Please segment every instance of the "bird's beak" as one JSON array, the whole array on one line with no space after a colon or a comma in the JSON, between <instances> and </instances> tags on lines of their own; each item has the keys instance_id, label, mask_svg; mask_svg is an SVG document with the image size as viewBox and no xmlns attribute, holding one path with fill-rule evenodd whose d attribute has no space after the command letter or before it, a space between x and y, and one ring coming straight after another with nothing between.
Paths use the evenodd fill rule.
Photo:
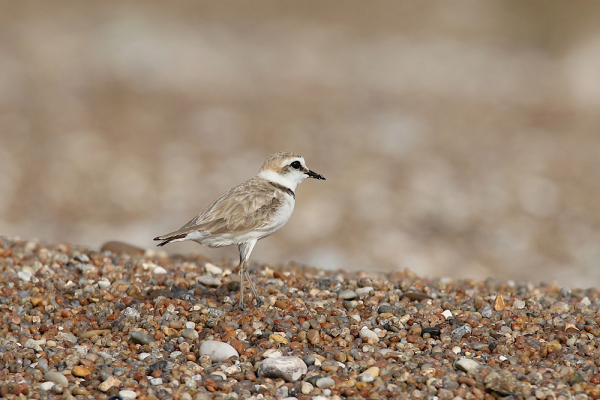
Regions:
<instances>
[{"instance_id":1,"label":"bird's beak","mask_svg":"<svg viewBox=\"0 0 600 400\"><path fill-rule=\"evenodd\" d=\"M309 171L305 173L311 178L313 178L319 180L325 180L325 177L311 170L307 170Z\"/></svg>"}]
</instances>

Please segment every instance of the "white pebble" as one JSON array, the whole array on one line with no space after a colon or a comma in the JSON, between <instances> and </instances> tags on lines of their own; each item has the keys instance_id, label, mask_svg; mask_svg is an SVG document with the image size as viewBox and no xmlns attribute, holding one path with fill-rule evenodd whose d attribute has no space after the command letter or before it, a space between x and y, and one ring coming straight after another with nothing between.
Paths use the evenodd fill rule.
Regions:
<instances>
[{"instance_id":1,"label":"white pebble","mask_svg":"<svg viewBox=\"0 0 600 400\"><path fill-rule=\"evenodd\" d=\"M208 340L203 343L200 348L199 354L201 356L208 355L212 362L220 362L226 360L232 356L239 357L238 352L230 345L226 343L212 340Z\"/></svg>"},{"instance_id":2,"label":"white pebble","mask_svg":"<svg viewBox=\"0 0 600 400\"><path fill-rule=\"evenodd\" d=\"M55 384L54 382L44 382L40 384L40 389L43 391L50 391Z\"/></svg>"},{"instance_id":3,"label":"white pebble","mask_svg":"<svg viewBox=\"0 0 600 400\"><path fill-rule=\"evenodd\" d=\"M444 310L442 313L442 315L447 319L449 319L453 318L453 315L451 311L449 310Z\"/></svg>"},{"instance_id":4,"label":"white pebble","mask_svg":"<svg viewBox=\"0 0 600 400\"><path fill-rule=\"evenodd\" d=\"M135 391L131 390L123 390L119 391L119 396L124 400L132 400L136 399L137 395L137 394Z\"/></svg>"},{"instance_id":5,"label":"white pebble","mask_svg":"<svg viewBox=\"0 0 600 400\"><path fill-rule=\"evenodd\" d=\"M105 289L111 286L111 284L109 280L105 278L103 278L98 281L98 285L101 289Z\"/></svg>"},{"instance_id":6,"label":"white pebble","mask_svg":"<svg viewBox=\"0 0 600 400\"><path fill-rule=\"evenodd\" d=\"M267 349L263 354L263 358L271 358L280 357L283 355L281 351L277 349Z\"/></svg>"},{"instance_id":7,"label":"white pebble","mask_svg":"<svg viewBox=\"0 0 600 400\"><path fill-rule=\"evenodd\" d=\"M460 354L462 351L461 347L457 346L455 346L450 350L456 354Z\"/></svg>"},{"instance_id":8,"label":"white pebble","mask_svg":"<svg viewBox=\"0 0 600 400\"><path fill-rule=\"evenodd\" d=\"M260 365L258 372L258 377L282 378L289 382L298 381L308 370L308 368L304 361L298 357L292 356L284 356L286 357L269 358L263 361Z\"/></svg>"},{"instance_id":9,"label":"white pebble","mask_svg":"<svg viewBox=\"0 0 600 400\"><path fill-rule=\"evenodd\" d=\"M153 271L154 274L166 274L167 272L168 271L164 268L160 266L158 266L154 268Z\"/></svg>"},{"instance_id":10,"label":"white pebble","mask_svg":"<svg viewBox=\"0 0 600 400\"><path fill-rule=\"evenodd\" d=\"M143 360L148 357L152 355L149 353L143 352L139 354L138 357L139 360Z\"/></svg>"},{"instance_id":11,"label":"white pebble","mask_svg":"<svg viewBox=\"0 0 600 400\"><path fill-rule=\"evenodd\" d=\"M30 271L26 269L25 269L18 272L17 275L22 281L29 282L31 279L33 275L34 274Z\"/></svg>"},{"instance_id":12,"label":"white pebble","mask_svg":"<svg viewBox=\"0 0 600 400\"><path fill-rule=\"evenodd\" d=\"M526 305L525 301L517 299L513 303L513 307L516 309L521 309L525 308Z\"/></svg>"},{"instance_id":13,"label":"white pebble","mask_svg":"<svg viewBox=\"0 0 600 400\"><path fill-rule=\"evenodd\" d=\"M163 382L162 378L152 378L151 380L150 378L150 383L153 385L161 385Z\"/></svg>"},{"instance_id":14,"label":"white pebble","mask_svg":"<svg viewBox=\"0 0 600 400\"><path fill-rule=\"evenodd\" d=\"M589 306L591 305L591 301L590 300L587 296L583 298L580 303L581 303L582 306Z\"/></svg>"},{"instance_id":15,"label":"white pebble","mask_svg":"<svg viewBox=\"0 0 600 400\"><path fill-rule=\"evenodd\" d=\"M205 271L213 275L221 275L223 274L223 270L220 268L210 263L206 263L205 266Z\"/></svg>"},{"instance_id":16,"label":"white pebble","mask_svg":"<svg viewBox=\"0 0 600 400\"><path fill-rule=\"evenodd\" d=\"M194 322L190 321L189 321L185 323L185 328L190 329L195 329L196 325Z\"/></svg>"},{"instance_id":17,"label":"white pebble","mask_svg":"<svg viewBox=\"0 0 600 400\"><path fill-rule=\"evenodd\" d=\"M377 343L379 340L378 334L364 326L359 332L360 339L361 338L366 338L371 342Z\"/></svg>"}]
</instances>

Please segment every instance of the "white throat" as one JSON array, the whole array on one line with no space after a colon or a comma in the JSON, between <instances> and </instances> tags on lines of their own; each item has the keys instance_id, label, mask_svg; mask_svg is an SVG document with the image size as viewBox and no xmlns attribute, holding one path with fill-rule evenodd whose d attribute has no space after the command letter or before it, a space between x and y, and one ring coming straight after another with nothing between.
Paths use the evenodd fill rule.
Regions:
<instances>
[{"instance_id":1,"label":"white throat","mask_svg":"<svg viewBox=\"0 0 600 400\"><path fill-rule=\"evenodd\" d=\"M271 170L263 170L258 173L258 177L278 184L290 189L295 192L297 185L307 177L303 174L295 177L290 174L286 175L281 175Z\"/></svg>"}]
</instances>

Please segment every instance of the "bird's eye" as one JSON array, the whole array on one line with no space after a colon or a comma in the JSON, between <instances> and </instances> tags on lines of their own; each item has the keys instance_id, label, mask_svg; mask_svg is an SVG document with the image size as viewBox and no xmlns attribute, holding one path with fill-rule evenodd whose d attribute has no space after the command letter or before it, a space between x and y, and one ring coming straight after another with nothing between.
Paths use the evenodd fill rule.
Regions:
<instances>
[{"instance_id":1,"label":"bird's eye","mask_svg":"<svg viewBox=\"0 0 600 400\"><path fill-rule=\"evenodd\" d=\"M295 161L291 163L290 166L295 169L299 169L301 167L301 163L299 161Z\"/></svg>"}]
</instances>

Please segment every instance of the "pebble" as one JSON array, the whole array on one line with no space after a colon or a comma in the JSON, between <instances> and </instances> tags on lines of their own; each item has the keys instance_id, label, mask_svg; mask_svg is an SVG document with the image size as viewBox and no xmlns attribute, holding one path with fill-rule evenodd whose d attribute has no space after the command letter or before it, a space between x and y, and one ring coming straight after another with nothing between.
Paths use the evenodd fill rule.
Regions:
<instances>
[{"instance_id":1,"label":"pebble","mask_svg":"<svg viewBox=\"0 0 600 400\"><path fill-rule=\"evenodd\" d=\"M44 374L44 378L46 381L50 381L58 385L68 385L68 379L62 373L54 371L49 371Z\"/></svg>"},{"instance_id":2,"label":"pebble","mask_svg":"<svg viewBox=\"0 0 600 400\"><path fill-rule=\"evenodd\" d=\"M464 335L469 334L472 332L472 328L469 324L465 324L455 329L451 332L452 337L459 339L463 337Z\"/></svg>"},{"instance_id":3,"label":"pebble","mask_svg":"<svg viewBox=\"0 0 600 400\"><path fill-rule=\"evenodd\" d=\"M55 385L55 383L51 381L47 381L49 382L44 382L40 384L40 389L43 391L50 391Z\"/></svg>"},{"instance_id":4,"label":"pebble","mask_svg":"<svg viewBox=\"0 0 600 400\"><path fill-rule=\"evenodd\" d=\"M338 295L338 299L339 298L343 300L349 300L353 299L357 297L357 293L353 290L352 290L349 289L341 291Z\"/></svg>"},{"instance_id":5,"label":"pebble","mask_svg":"<svg viewBox=\"0 0 600 400\"><path fill-rule=\"evenodd\" d=\"M300 358L293 356L283 356L285 357L269 358L264 360L260 365L258 372L258 377L282 378L287 381L291 382L299 380L301 376L306 374L308 370L307 365Z\"/></svg>"},{"instance_id":6,"label":"pebble","mask_svg":"<svg viewBox=\"0 0 600 400\"><path fill-rule=\"evenodd\" d=\"M117 387L121 385L123 383L118 378L114 376L110 376L110 377L100 384L99 389L100 391L105 392L109 391L112 387Z\"/></svg>"},{"instance_id":7,"label":"pebble","mask_svg":"<svg viewBox=\"0 0 600 400\"><path fill-rule=\"evenodd\" d=\"M466 358L461 358L454 363L455 367L465 372L474 372L478 370L481 366L480 363L472 359Z\"/></svg>"},{"instance_id":8,"label":"pebble","mask_svg":"<svg viewBox=\"0 0 600 400\"><path fill-rule=\"evenodd\" d=\"M223 270L217 266L211 263L205 263L205 271L213 275L221 275L223 274Z\"/></svg>"},{"instance_id":9,"label":"pebble","mask_svg":"<svg viewBox=\"0 0 600 400\"><path fill-rule=\"evenodd\" d=\"M442 315L447 319L449 319L453 318L453 315L451 311L449 310L444 310L442 313Z\"/></svg>"},{"instance_id":10,"label":"pebble","mask_svg":"<svg viewBox=\"0 0 600 400\"><path fill-rule=\"evenodd\" d=\"M167 270L164 268L160 266L156 266L153 270L153 274L158 275L167 274Z\"/></svg>"},{"instance_id":11,"label":"pebble","mask_svg":"<svg viewBox=\"0 0 600 400\"><path fill-rule=\"evenodd\" d=\"M359 332L360 339L361 338L366 338L368 341L368 343L375 343L379 342L379 336L373 331L364 326Z\"/></svg>"},{"instance_id":12,"label":"pebble","mask_svg":"<svg viewBox=\"0 0 600 400\"><path fill-rule=\"evenodd\" d=\"M193 340L197 340L199 337L199 335L197 331L193 328L187 328L182 331L181 336L186 339Z\"/></svg>"},{"instance_id":13,"label":"pebble","mask_svg":"<svg viewBox=\"0 0 600 400\"><path fill-rule=\"evenodd\" d=\"M221 362L233 356L239 357L239 353L230 344L218 341L208 340L203 342L199 351L201 357L205 355L210 358L212 362Z\"/></svg>"},{"instance_id":14,"label":"pebble","mask_svg":"<svg viewBox=\"0 0 600 400\"><path fill-rule=\"evenodd\" d=\"M335 385L335 381L332 378L328 377L322 377L316 381L316 386L320 388L328 388Z\"/></svg>"},{"instance_id":15,"label":"pebble","mask_svg":"<svg viewBox=\"0 0 600 400\"><path fill-rule=\"evenodd\" d=\"M119 395L122 399L123 400L134 400L137 398L137 394L135 391L131 390L121 390L120 392L119 390Z\"/></svg>"},{"instance_id":16,"label":"pebble","mask_svg":"<svg viewBox=\"0 0 600 400\"><path fill-rule=\"evenodd\" d=\"M366 287L357 288L355 291L355 292L358 297L362 297L368 295L372 290L373 292L374 288L370 286L368 286Z\"/></svg>"},{"instance_id":17,"label":"pebble","mask_svg":"<svg viewBox=\"0 0 600 400\"><path fill-rule=\"evenodd\" d=\"M139 331L136 331L131 333L131 339L132 339L134 343L142 344L143 345L151 343L155 341L155 339L151 336L143 332Z\"/></svg>"},{"instance_id":18,"label":"pebble","mask_svg":"<svg viewBox=\"0 0 600 400\"><path fill-rule=\"evenodd\" d=\"M105 278L101 278L103 279L98 280L98 286L103 289L105 289L111 286L111 282L107 279Z\"/></svg>"},{"instance_id":19,"label":"pebble","mask_svg":"<svg viewBox=\"0 0 600 400\"><path fill-rule=\"evenodd\" d=\"M220 287L222 282L220 277L216 277L212 275L208 274L206 275L202 275L197 278L197 282L205 286L210 287Z\"/></svg>"},{"instance_id":20,"label":"pebble","mask_svg":"<svg viewBox=\"0 0 600 400\"><path fill-rule=\"evenodd\" d=\"M74 366L71 372L72 372L72 375L79 377L85 377L91 374L91 371L88 369L82 366Z\"/></svg>"},{"instance_id":21,"label":"pebble","mask_svg":"<svg viewBox=\"0 0 600 400\"><path fill-rule=\"evenodd\" d=\"M494 391L502 395L507 396L516 394L520 391L521 385L511 372L507 370L500 370L492 372L485 377L484 382L486 388Z\"/></svg>"}]
</instances>

